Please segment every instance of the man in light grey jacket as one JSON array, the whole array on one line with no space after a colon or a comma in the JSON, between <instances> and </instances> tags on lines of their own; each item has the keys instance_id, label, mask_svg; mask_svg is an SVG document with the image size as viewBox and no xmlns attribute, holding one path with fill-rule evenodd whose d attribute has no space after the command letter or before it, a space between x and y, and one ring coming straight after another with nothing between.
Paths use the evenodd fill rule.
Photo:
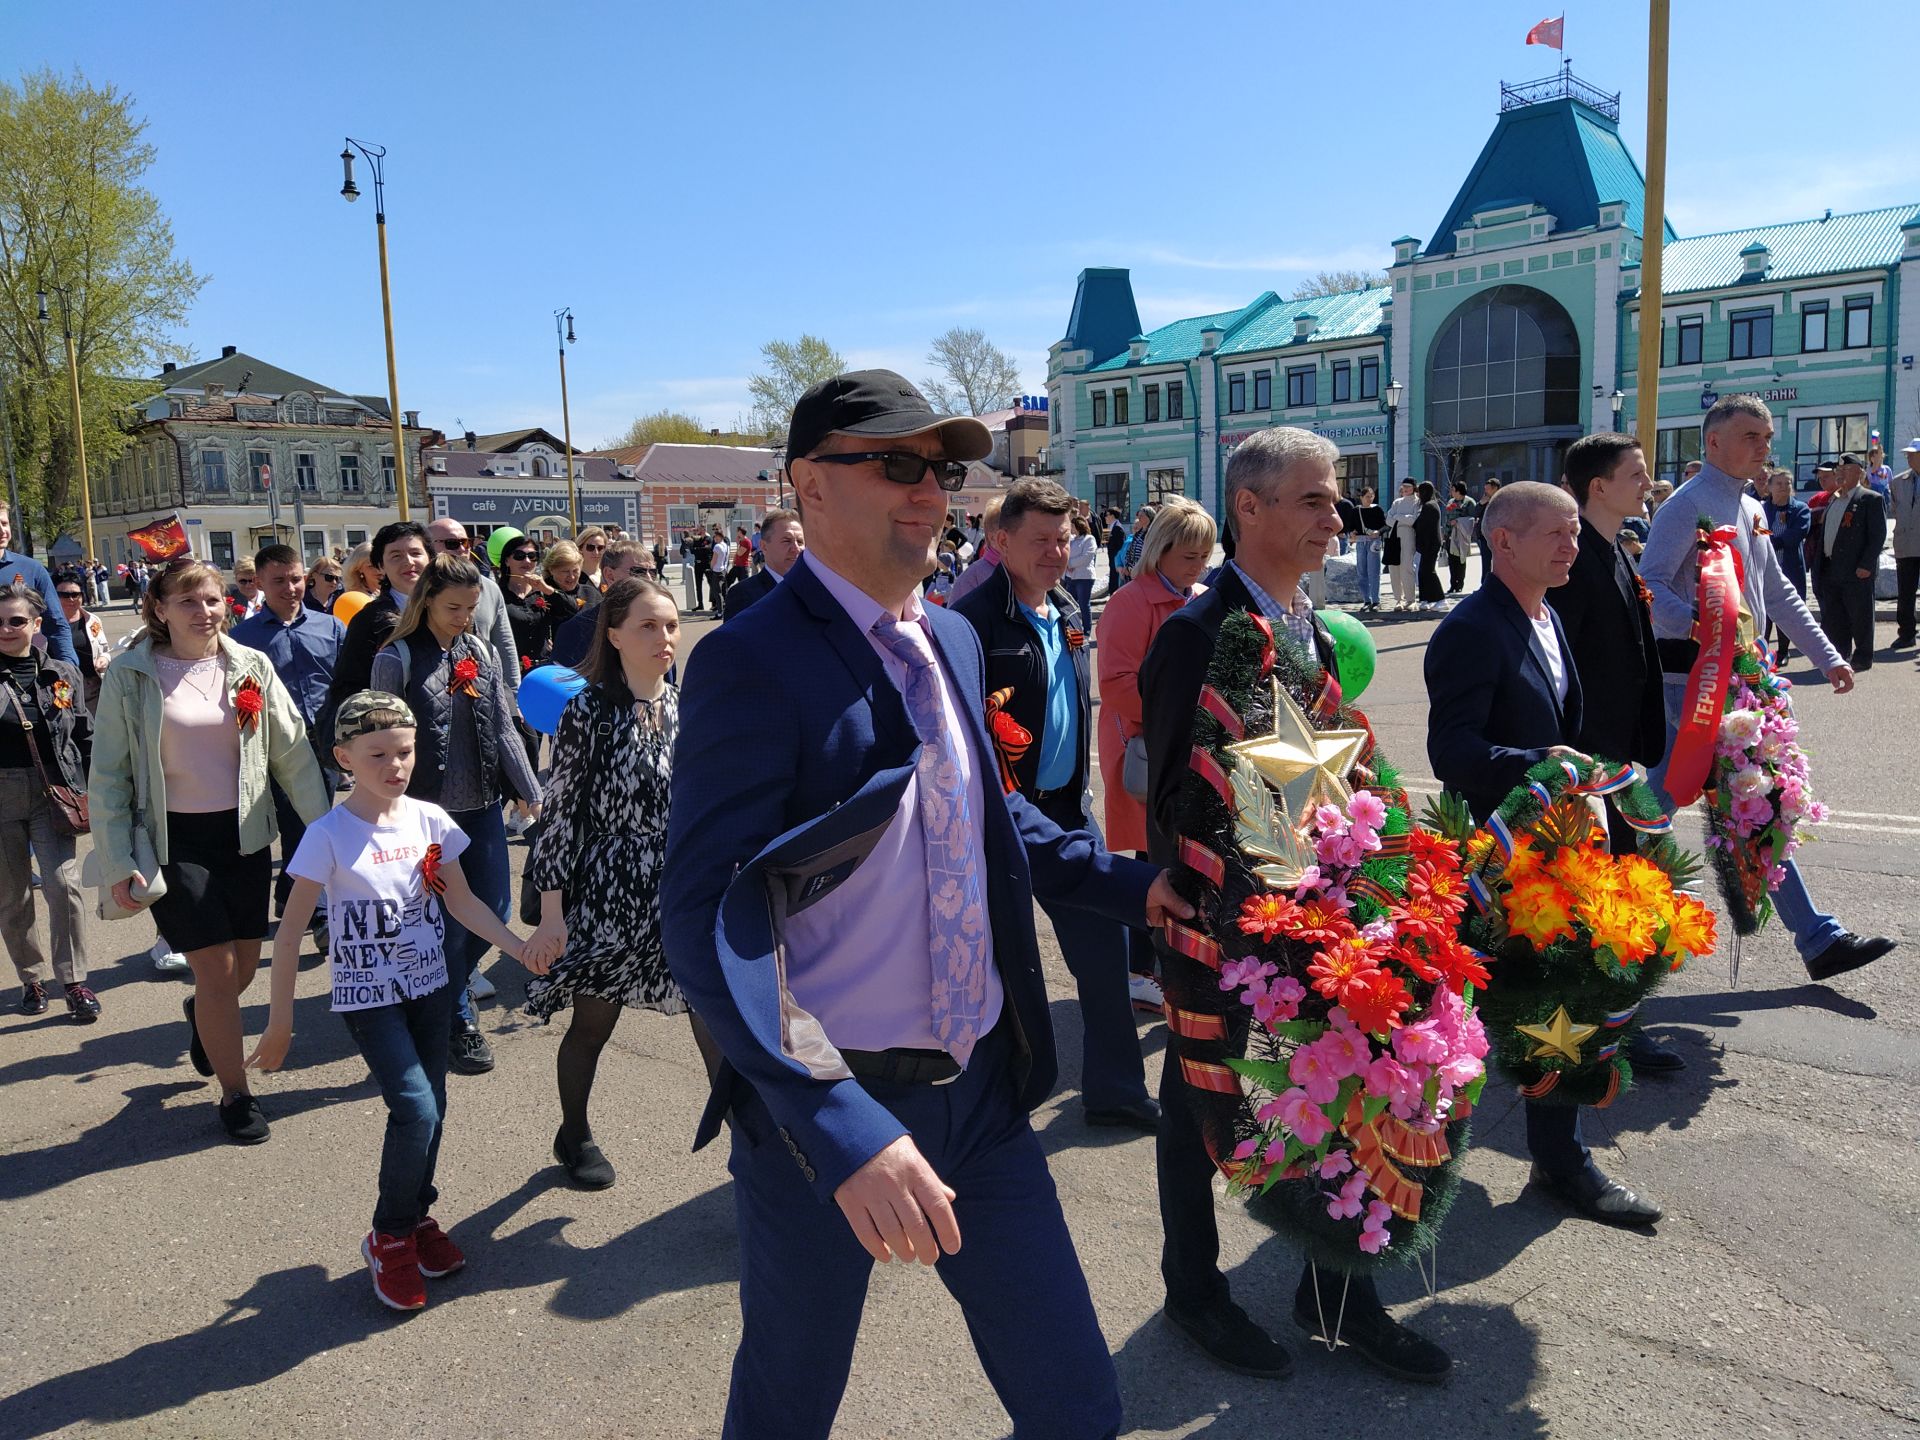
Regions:
<instances>
[{"instance_id":1,"label":"man in light grey jacket","mask_svg":"<svg viewBox=\"0 0 1920 1440\"><path fill-rule=\"evenodd\" d=\"M481 597L472 620L473 631L487 640L496 655L510 692L517 695L520 672L517 650L505 611L504 601L497 581L485 574L483 569L481 580ZM467 559L474 559L470 539L463 525L449 518L438 518L427 526L435 553L452 553Z\"/></svg>"},{"instance_id":2,"label":"man in light grey jacket","mask_svg":"<svg viewBox=\"0 0 1920 1440\"><path fill-rule=\"evenodd\" d=\"M1916 590L1920 588L1920 437L1908 442L1905 453L1907 468L1890 480L1887 501L1888 518L1894 525L1892 544L1896 561L1897 595L1896 606L1897 630L1894 649L1908 649L1916 646Z\"/></svg>"},{"instance_id":3,"label":"man in light grey jacket","mask_svg":"<svg viewBox=\"0 0 1920 1440\"><path fill-rule=\"evenodd\" d=\"M1756 395L1736 394L1719 399L1703 419L1704 466L1655 513L1639 568L1651 594L1653 622L1664 674L1669 760L1696 648L1691 638L1697 607L1697 519L1735 528L1744 569L1743 600L1757 635L1765 635L1770 618L1843 695L1854 688L1854 671L1814 620L1780 567L1768 535L1760 502L1745 494L1746 482L1766 475L1775 430L1770 410ZM1813 980L1824 980L1874 961L1895 947L1889 938L1856 936L1814 905L1796 863L1790 859L1772 900ZM1664 797L1665 761L1648 779Z\"/></svg>"}]
</instances>

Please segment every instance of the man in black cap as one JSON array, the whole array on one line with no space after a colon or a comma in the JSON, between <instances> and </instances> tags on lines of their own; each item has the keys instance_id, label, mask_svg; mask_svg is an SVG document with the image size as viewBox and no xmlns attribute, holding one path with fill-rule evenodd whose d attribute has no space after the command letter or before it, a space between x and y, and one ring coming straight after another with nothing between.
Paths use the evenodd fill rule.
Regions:
<instances>
[{"instance_id":1,"label":"man in black cap","mask_svg":"<svg viewBox=\"0 0 1920 1440\"><path fill-rule=\"evenodd\" d=\"M965 619L919 601L950 498L990 442L977 419L937 417L910 383L888 371L859 371L816 384L797 403L788 433L789 467L808 547L774 591L704 640L687 666L662 893L664 943L674 975L724 1053L695 1143L703 1145L729 1116L740 1238L742 1323L724 1435L825 1440L845 1386L873 1262L896 1258L937 1266L1019 1436L1112 1437L1122 1420L1117 1379L1028 1113L1049 1094L1057 1068L1032 914L1035 896L1136 926L1192 913L1156 868L1109 854L1093 832L1065 831L1000 784L984 721L982 649Z\"/></svg>"}]
</instances>

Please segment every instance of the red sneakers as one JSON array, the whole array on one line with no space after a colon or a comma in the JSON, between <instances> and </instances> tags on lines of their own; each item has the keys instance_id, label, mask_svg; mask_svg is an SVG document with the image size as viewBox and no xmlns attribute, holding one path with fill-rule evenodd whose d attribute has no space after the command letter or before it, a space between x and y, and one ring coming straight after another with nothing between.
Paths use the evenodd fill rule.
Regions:
<instances>
[{"instance_id":1,"label":"red sneakers","mask_svg":"<svg viewBox=\"0 0 1920 1440\"><path fill-rule=\"evenodd\" d=\"M375 1291L381 1302L396 1310L411 1311L424 1308L427 1300L414 1236L396 1237L371 1231L363 1240L361 1248L370 1270Z\"/></svg>"},{"instance_id":2,"label":"red sneakers","mask_svg":"<svg viewBox=\"0 0 1920 1440\"><path fill-rule=\"evenodd\" d=\"M440 1278L460 1270L466 1263L464 1254L431 1216L420 1223L412 1238L417 1254L417 1264L420 1274L428 1278Z\"/></svg>"}]
</instances>

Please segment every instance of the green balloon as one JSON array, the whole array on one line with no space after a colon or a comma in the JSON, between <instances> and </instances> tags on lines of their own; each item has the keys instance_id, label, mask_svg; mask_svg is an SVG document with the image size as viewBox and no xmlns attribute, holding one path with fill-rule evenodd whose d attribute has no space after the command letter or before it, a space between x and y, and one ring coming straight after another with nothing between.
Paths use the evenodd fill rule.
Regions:
<instances>
[{"instance_id":1,"label":"green balloon","mask_svg":"<svg viewBox=\"0 0 1920 1440\"><path fill-rule=\"evenodd\" d=\"M1342 696L1345 701L1355 700L1366 690L1374 676L1377 662L1376 644L1370 631L1353 613L1337 610L1323 610L1316 613L1333 637Z\"/></svg>"}]
</instances>

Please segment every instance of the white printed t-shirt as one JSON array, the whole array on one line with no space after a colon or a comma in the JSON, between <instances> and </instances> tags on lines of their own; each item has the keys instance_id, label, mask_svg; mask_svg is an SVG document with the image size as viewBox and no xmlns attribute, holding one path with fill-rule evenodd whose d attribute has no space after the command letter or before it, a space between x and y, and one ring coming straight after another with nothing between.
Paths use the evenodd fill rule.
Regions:
<instances>
[{"instance_id":1,"label":"white printed t-shirt","mask_svg":"<svg viewBox=\"0 0 1920 1440\"><path fill-rule=\"evenodd\" d=\"M403 795L390 822L374 826L340 805L309 827L286 869L295 878L316 881L326 889L331 948L332 1010L338 1012L375 1008L430 994L447 983L444 914L440 897L429 885L429 855L442 867L456 863L469 841L445 810L434 804Z\"/></svg>"}]
</instances>

